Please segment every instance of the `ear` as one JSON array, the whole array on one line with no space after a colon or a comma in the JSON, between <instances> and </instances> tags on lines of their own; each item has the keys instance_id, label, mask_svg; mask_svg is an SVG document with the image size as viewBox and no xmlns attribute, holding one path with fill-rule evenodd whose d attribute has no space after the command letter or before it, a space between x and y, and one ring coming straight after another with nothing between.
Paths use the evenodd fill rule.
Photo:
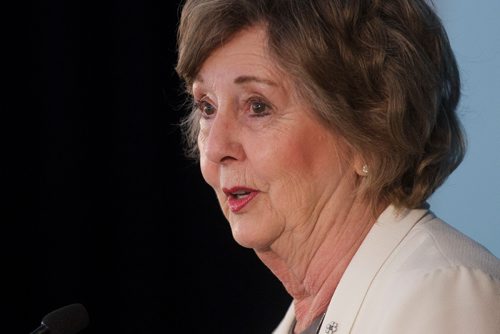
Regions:
<instances>
[{"instance_id":1,"label":"ear","mask_svg":"<svg viewBox=\"0 0 500 334\"><path fill-rule=\"evenodd\" d=\"M356 173L357 174L362 177L366 177L368 175L369 171L369 167L365 159L358 153L354 155L353 164L354 169Z\"/></svg>"}]
</instances>

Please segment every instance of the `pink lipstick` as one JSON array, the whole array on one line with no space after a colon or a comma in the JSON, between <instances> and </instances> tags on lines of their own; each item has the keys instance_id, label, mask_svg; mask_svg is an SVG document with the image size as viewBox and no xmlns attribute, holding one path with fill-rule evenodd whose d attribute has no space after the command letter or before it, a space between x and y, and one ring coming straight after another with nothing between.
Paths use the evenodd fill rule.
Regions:
<instances>
[{"instance_id":1,"label":"pink lipstick","mask_svg":"<svg viewBox=\"0 0 500 334\"><path fill-rule=\"evenodd\" d=\"M240 211L244 207L259 194L259 191L254 189L243 187L236 186L229 189L227 188L223 188L224 192L228 198L228 202L230 210L235 213Z\"/></svg>"}]
</instances>

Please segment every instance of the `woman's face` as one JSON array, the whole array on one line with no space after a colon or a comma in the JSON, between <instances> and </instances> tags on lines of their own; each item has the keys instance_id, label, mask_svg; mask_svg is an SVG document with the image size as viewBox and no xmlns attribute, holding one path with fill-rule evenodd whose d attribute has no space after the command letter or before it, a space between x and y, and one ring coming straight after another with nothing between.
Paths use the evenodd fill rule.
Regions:
<instances>
[{"instance_id":1,"label":"woman's face","mask_svg":"<svg viewBox=\"0 0 500 334\"><path fill-rule=\"evenodd\" d=\"M342 186L345 175L352 172L347 154L340 152L340 139L313 116L310 104L296 95L290 78L284 73L279 71L266 53L266 35L263 28L255 27L240 32L226 44L215 51L203 64L193 86L193 94L196 106L201 115L198 141L202 174L207 183L214 189L225 216L229 221L235 240L243 246L263 250L267 249L274 243L290 235L291 231L298 229L307 230L307 225L319 217L323 208L330 205L333 198L339 198L354 189Z\"/></svg>"}]
</instances>

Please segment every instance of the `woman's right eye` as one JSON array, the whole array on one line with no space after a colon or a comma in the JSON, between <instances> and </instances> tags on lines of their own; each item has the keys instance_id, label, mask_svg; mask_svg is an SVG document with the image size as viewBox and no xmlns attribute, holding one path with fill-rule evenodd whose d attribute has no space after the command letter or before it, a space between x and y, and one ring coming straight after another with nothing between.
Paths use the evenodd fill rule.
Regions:
<instances>
[{"instance_id":1,"label":"woman's right eye","mask_svg":"<svg viewBox=\"0 0 500 334\"><path fill-rule=\"evenodd\" d=\"M216 110L214 106L206 101L203 100L195 102L195 106L203 115L207 117L212 115L214 114Z\"/></svg>"}]
</instances>

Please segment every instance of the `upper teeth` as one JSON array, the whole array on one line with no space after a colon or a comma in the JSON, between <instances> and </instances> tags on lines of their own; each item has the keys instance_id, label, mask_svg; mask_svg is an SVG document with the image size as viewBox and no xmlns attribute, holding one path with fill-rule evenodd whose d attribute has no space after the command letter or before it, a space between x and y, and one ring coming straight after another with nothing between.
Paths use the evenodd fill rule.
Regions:
<instances>
[{"instance_id":1,"label":"upper teeth","mask_svg":"<svg viewBox=\"0 0 500 334\"><path fill-rule=\"evenodd\" d=\"M247 191L241 190L239 191L233 192L234 195L239 195L249 193Z\"/></svg>"},{"instance_id":2,"label":"upper teeth","mask_svg":"<svg viewBox=\"0 0 500 334\"><path fill-rule=\"evenodd\" d=\"M245 196L249 194L249 192L241 190L239 191L233 192L232 195L239 198Z\"/></svg>"}]
</instances>

